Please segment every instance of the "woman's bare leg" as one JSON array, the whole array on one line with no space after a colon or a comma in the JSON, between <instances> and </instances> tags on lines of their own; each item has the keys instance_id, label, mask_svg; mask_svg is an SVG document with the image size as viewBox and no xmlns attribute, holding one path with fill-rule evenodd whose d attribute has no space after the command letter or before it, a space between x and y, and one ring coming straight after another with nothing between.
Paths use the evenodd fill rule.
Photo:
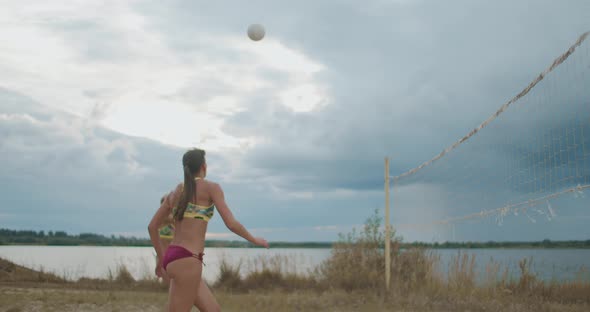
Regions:
<instances>
[{"instance_id":1,"label":"woman's bare leg","mask_svg":"<svg viewBox=\"0 0 590 312\"><path fill-rule=\"evenodd\" d=\"M200 284L198 291L196 300L194 304L201 312L217 312L222 311L218 303L207 285L202 278Z\"/></svg>"},{"instance_id":2,"label":"woman's bare leg","mask_svg":"<svg viewBox=\"0 0 590 312\"><path fill-rule=\"evenodd\" d=\"M170 285L168 302L169 312L189 312L197 299L200 284L202 269L202 264L200 260L191 257L176 260L168 264L167 271L170 278Z\"/></svg>"}]
</instances>

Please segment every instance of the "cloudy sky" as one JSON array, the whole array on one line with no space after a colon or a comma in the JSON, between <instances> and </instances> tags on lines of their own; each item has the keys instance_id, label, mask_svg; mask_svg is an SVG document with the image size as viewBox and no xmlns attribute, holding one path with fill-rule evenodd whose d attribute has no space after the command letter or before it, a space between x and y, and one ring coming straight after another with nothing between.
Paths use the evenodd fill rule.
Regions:
<instances>
[{"instance_id":1,"label":"cloudy sky","mask_svg":"<svg viewBox=\"0 0 590 312\"><path fill-rule=\"evenodd\" d=\"M384 214L383 159L391 156L391 175L398 175L428 160L485 120L531 81L590 28L590 3L586 1L454 1L389 0L347 1L68 1L52 2L0 0L0 227L7 228L147 236L147 224L157 208L160 197L182 179L180 159L187 147L206 148L210 179L219 182L236 217L254 233L276 241L328 241L360 225L377 209ZM516 111L473 139L473 145L404 182L392 194L392 222L406 240L483 240L588 239L588 196L554 203L558 216L550 221L542 215L515 216L500 223L488 219L449 227L412 228L403 226L472 213L586 183L590 174L590 150L577 143L564 150L578 170L574 180L553 174L551 187L529 189L522 168L516 151L539 149L537 142L550 128L553 140L570 140L566 127L583 132L588 123L588 92L582 86L590 80L588 46L587 41L567 66L529 98L529 108ZM209 239L235 239L217 216L210 224ZM266 26L266 37L260 43L248 40L245 29L253 22ZM510 176L508 188L501 187L497 181ZM499 156L488 151L491 147L506 152ZM565 110L560 101L575 103ZM572 121L571 116L582 116L581 122Z\"/></svg>"}]
</instances>

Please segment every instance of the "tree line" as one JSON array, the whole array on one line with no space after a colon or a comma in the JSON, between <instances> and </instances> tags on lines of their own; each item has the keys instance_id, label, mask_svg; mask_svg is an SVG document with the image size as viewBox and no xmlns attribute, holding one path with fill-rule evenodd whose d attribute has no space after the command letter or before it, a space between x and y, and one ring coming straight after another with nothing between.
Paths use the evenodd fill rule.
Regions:
<instances>
[{"instance_id":1,"label":"tree line","mask_svg":"<svg viewBox=\"0 0 590 312\"><path fill-rule=\"evenodd\" d=\"M67 246L152 246L151 241L147 238L141 238L125 236L118 236L112 235L108 236L92 233L82 233L75 235L69 234L63 231L43 231L21 230L0 229L0 245L44 245ZM273 247L282 248L296 247L299 248L330 248L332 243L328 242L299 242L295 243L289 242L273 242ZM206 240L205 247L247 248L245 247L254 247L251 243L244 241L222 240Z\"/></svg>"},{"instance_id":2,"label":"tree line","mask_svg":"<svg viewBox=\"0 0 590 312\"><path fill-rule=\"evenodd\" d=\"M402 244L405 248L412 247L421 247L439 249L460 249L458 248L466 249L489 248L590 248L590 240L578 240L556 241L547 239L540 241L504 241L498 242L494 241L480 242L460 242L426 243L420 242L406 243Z\"/></svg>"},{"instance_id":3,"label":"tree line","mask_svg":"<svg viewBox=\"0 0 590 312\"><path fill-rule=\"evenodd\" d=\"M141 238L125 236L118 236L112 235L108 236L92 233L69 234L64 231L43 231L21 230L0 229L0 245L48 245L71 246L151 246L151 241L147 238ZM581 240L553 241L547 239L540 241L535 241L529 242L525 241L497 242L493 241L483 242L446 242L440 243L436 242L432 243L422 242L401 242L401 248L463 249L488 248L590 248L590 240ZM331 248L334 242L270 242L274 248ZM254 247L249 242L238 240L206 240L205 247L247 248Z\"/></svg>"}]
</instances>

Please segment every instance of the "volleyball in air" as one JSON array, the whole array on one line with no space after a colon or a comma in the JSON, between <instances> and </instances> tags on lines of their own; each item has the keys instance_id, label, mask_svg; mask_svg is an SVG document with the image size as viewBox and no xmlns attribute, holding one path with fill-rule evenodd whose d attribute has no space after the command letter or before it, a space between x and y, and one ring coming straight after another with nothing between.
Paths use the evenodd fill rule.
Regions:
<instances>
[{"instance_id":1,"label":"volleyball in air","mask_svg":"<svg viewBox=\"0 0 590 312\"><path fill-rule=\"evenodd\" d=\"M253 24L248 27L247 33L249 38L254 41L259 41L263 39L265 35L265 30L263 26L259 24Z\"/></svg>"}]
</instances>

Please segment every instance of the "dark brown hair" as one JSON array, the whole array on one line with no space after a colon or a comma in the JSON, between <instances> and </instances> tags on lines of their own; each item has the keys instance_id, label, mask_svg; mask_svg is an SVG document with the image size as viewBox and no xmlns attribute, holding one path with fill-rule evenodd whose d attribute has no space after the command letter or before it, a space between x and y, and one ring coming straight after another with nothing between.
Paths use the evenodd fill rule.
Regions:
<instances>
[{"instance_id":1,"label":"dark brown hair","mask_svg":"<svg viewBox=\"0 0 590 312\"><path fill-rule=\"evenodd\" d=\"M175 219L179 221L183 219L184 213L188 205L191 200L196 200L196 183L194 177L194 175L198 173L201 167L205 162L205 151L200 149L195 148L188 151L183 155L182 162L184 174L184 188L176 210L174 216Z\"/></svg>"}]
</instances>

